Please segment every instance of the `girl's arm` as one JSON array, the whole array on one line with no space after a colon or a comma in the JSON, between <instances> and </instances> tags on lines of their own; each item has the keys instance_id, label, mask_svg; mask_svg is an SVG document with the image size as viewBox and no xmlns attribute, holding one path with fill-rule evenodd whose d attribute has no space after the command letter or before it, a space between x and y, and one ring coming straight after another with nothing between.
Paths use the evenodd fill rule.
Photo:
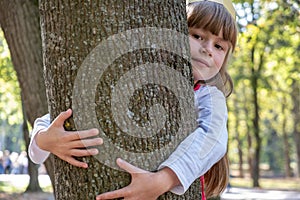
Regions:
<instances>
[{"instance_id":1,"label":"girl's arm","mask_svg":"<svg viewBox=\"0 0 300 200\"><path fill-rule=\"evenodd\" d=\"M195 104L197 108L198 116L198 128L184 140L170 156L170 157L159 166L159 171L155 173L142 170L143 174L138 171L142 169L137 168L134 173L119 165L122 168L132 175L132 180L130 185L122 189L102 194L96 197L98 199L112 199L120 197L124 197L124 199L138 199L140 194L145 195L140 199L149 200L157 199L162 194L170 190L171 191L176 194L183 194L195 180L202 175L216 163L226 152L228 136L226 127L227 119L227 111L225 97L216 87L202 86L195 94ZM153 189L155 192L155 196L151 195ZM161 172L165 177L160 177ZM172 188L167 191L166 188ZM127 163L126 165L131 165Z\"/></svg>"},{"instance_id":2,"label":"girl's arm","mask_svg":"<svg viewBox=\"0 0 300 200\"><path fill-rule=\"evenodd\" d=\"M33 129L31 132L31 138L28 150L29 156L32 161L37 164L42 164L48 157L50 153L50 152L40 149L36 143L35 138L35 137L41 130L46 129L50 126L50 115L48 114L36 119L34 123Z\"/></svg>"},{"instance_id":3,"label":"girl's arm","mask_svg":"<svg viewBox=\"0 0 300 200\"><path fill-rule=\"evenodd\" d=\"M64 160L75 166L86 168L88 167L86 163L77 160L73 157L89 156L98 154L98 150L96 148L88 149L84 149L87 147L99 145L103 142L101 138L95 138L89 139L90 137L98 135L98 129L92 129L81 131L65 131L63 125L65 120L69 118L72 114L72 110L70 108L65 112L63 112L58 115L50 125L50 118L49 114L37 119L34 124L34 128L32 132L31 141L29 147L29 155L33 162L40 164L44 162L48 157L50 152L54 154L63 160Z\"/></svg>"},{"instance_id":4,"label":"girl's arm","mask_svg":"<svg viewBox=\"0 0 300 200\"><path fill-rule=\"evenodd\" d=\"M195 92L195 101L198 117L197 121L198 123L198 128L184 140L170 156L170 157L159 166L159 169L166 167L170 168L177 176L180 182L182 184L170 190L176 194L183 194L196 179L207 172L213 165L223 157L226 152L228 139L227 126L227 113L226 100L222 92L215 87L211 86L202 86L199 90Z\"/></svg>"}]
</instances>

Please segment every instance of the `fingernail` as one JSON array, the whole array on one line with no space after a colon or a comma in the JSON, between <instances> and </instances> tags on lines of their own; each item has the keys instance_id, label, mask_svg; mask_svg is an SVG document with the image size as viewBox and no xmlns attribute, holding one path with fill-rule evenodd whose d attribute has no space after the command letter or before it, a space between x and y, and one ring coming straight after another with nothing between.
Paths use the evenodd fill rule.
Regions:
<instances>
[{"instance_id":1,"label":"fingernail","mask_svg":"<svg viewBox=\"0 0 300 200\"><path fill-rule=\"evenodd\" d=\"M100 152L96 149L92 149L91 152L94 156L95 155L99 153Z\"/></svg>"},{"instance_id":2,"label":"fingernail","mask_svg":"<svg viewBox=\"0 0 300 200\"><path fill-rule=\"evenodd\" d=\"M99 134L99 130L95 128L93 128L92 131L93 133L98 134Z\"/></svg>"},{"instance_id":3,"label":"fingernail","mask_svg":"<svg viewBox=\"0 0 300 200\"><path fill-rule=\"evenodd\" d=\"M99 140L99 144L103 144L103 139L102 138L98 138L101 140Z\"/></svg>"}]
</instances>

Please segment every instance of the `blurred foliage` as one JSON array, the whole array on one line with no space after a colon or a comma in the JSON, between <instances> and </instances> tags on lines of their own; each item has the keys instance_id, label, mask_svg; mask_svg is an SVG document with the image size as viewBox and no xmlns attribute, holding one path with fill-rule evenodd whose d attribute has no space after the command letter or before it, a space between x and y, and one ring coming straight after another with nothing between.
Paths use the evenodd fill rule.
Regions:
<instances>
[{"instance_id":1,"label":"blurred foliage","mask_svg":"<svg viewBox=\"0 0 300 200\"><path fill-rule=\"evenodd\" d=\"M6 41L5 41L3 32L0 30L0 85L1 85L0 90L0 150L9 149L7 150L19 152L22 150L25 150L25 145L23 139L22 131L21 126L22 122L21 102L20 95L20 90L18 82L16 73L13 67L8 47Z\"/></svg>"},{"instance_id":2,"label":"blurred foliage","mask_svg":"<svg viewBox=\"0 0 300 200\"><path fill-rule=\"evenodd\" d=\"M240 31L238 46L231 64L229 71L234 80L235 88L234 94L228 99L229 112L229 132L230 136L229 147L229 153L232 163L239 163L239 158L237 153L239 148L243 153L243 162L247 163L247 156L253 153L254 149L249 148L247 138L247 134L252 135L252 128L251 120L253 116L253 106L250 101L253 95L251 88L251 76L258 76L258 86L257 84L260 113L260 137L262 141L262 150L259 162L268 164L274 175L283 175L285 157L284 153L285 147L283 143L283 133L286 132L288 136L288 146L291 158L291 167L296 160L295 146L300 144L295 144L293 137L293 124L298 122L293 121L292 114L291 85L293 81L300 82L300 73L299 69L300 59L300 16L299 1L293 0L259 0L241 1L234 1L238 17L238 24ZM237 137L239 137L241 142L238 146Z\"/></svg>"}]
</instances>

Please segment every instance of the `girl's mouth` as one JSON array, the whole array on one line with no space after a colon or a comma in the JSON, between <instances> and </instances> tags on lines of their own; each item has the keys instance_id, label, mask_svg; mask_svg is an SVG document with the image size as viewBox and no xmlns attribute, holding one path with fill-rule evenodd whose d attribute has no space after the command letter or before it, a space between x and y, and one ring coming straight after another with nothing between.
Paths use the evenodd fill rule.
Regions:
<instances>
[{"instance_id":1,"label":"girl's mouth","mask_svg":"<svg viewBox=\"0 0 300 200\"><path fill-rule=\"evenodd\" d=\"M192 60L196 62L209 68L211 66L203 59L195 58L191 58Z\"/></svg>"}]
</instances>

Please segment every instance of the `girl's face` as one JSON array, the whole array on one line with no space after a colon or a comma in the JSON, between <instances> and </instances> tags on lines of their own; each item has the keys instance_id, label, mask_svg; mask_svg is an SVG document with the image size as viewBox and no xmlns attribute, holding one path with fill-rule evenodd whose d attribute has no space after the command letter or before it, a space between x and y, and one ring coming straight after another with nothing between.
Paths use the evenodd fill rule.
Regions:
<instances>
[{"instance_id":1,"label":"girl's face","mask_svg":"<svg viewBox=\"0 0 300 200\"><path fill-rule=\"evenodd\" d=\"M193 71L194 81L196 82L199 80L207 80L213 78L220 70L225 60L227 53L230 49L230 45L229 41L224 40L222 36L222 30L219 35L213 35L210 31L206 31L200 28L189 28L189 36L191 55L191 63Z\"/></svg>"}]
</instances>

